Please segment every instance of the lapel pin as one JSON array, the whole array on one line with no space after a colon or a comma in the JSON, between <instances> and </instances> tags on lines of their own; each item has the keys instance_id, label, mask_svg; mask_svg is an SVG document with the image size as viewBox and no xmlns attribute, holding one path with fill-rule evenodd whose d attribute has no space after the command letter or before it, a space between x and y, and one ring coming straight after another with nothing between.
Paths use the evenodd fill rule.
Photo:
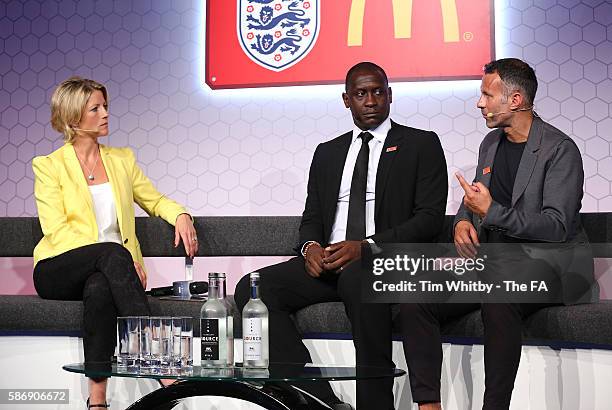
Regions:
<instances>
[{"instance_id":1,"label":"lapel pin","mask_svg":"<svg viewBox=\"0 0 612 410\"><path fill-rule=\"evenodd\" d=\"M387 153L391 152L396 151L398 147L396 146L391 146L393 147L388 147L385 152Z\"/></svg>"},{"instance_id":2,"label":"lapel pin","mask_svg":"<svg viewBox=\"0 0 612 410\"><path fill-rule=\"evenodd\" d=\"M484 168L483 167L482 174L485 175L486 175L490 173L491 172L491 168L492 167L488 166Z\"/></svg>"}]
</instances>

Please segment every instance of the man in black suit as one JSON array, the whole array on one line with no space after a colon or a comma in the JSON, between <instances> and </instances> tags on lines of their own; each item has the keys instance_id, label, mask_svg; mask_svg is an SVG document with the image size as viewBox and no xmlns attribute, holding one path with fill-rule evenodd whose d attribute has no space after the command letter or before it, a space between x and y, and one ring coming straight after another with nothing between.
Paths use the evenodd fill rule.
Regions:
<instances>
[{"instance_id":1,"label":"man in black suit","mask_svg":"<svg viewBox=\"0 0 612 410\"><path fill-rule=\"evenodd\" d=\"M384 70L371 62L361 62L347 72L343 102L351 112L355 126L352 130L330 141L320 144L315 151L310 170L305 208L300 226L298 251L300 255L286 262L261 269L260 294L269 310L270 358L271 362L312 362L290 315L300 309L319 302L343 301L352 326L357 365L394 367L391 355L391 312L388 304L363 304L361 293L359 261L363 249L375 243L430 242L437 236L443 225L447 192L447 170L443 151L436 133L407 127L392 122L389 118L392 93ZM357 381L357 409L393 409L393 379ZM336 398L328 383L305 383L299 386L336 409L351 408ZM240 309L248 302L249 282L246 276L236 286L235 299Z\"/></svg>"}]
</instances>

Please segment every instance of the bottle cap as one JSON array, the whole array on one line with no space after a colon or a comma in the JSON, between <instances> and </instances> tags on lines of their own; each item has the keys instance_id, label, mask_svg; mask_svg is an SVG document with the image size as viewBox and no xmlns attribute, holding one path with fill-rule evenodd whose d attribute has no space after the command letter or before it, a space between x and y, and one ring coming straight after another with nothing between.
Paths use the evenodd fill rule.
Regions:
<instances>
[{"instance_id":1,"label":"bottle cap","mask_svg":"<svg viewBox=\"0 0 612 410\"><path fill-rule=\"evenodd\" d=\"M209 280L212 279L219 279L220 277L225 277L225 275L223 272L223 276L221 276L221 273L215 272L209 272L208 275Z\"/></svg>"},{"instance_id":2,"label":"bottle cap","mask_svg":"<svg viewBox=\"0 0 612 410\"><path fill-rule=\"evenodd\" d=\"M259 278L260 277L260 273L258 272L252 272L250 273L250 277L251 279L255 278Z\"/></svg>"}]
</instances>

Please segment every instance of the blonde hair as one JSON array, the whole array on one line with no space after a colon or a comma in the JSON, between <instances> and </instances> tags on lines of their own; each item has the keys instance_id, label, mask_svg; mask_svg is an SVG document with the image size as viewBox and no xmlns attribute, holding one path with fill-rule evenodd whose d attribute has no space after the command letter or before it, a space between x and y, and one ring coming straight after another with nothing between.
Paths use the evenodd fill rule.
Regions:
<instances>
[{"instance_id":1,"label":"blonde hair","mask_svg":"<svg viewBox=\"0 0 612 410\"><path fill-rule=\"evenodd\" d=\"M108 104L108 95L105 86L93 80L83 78L75 76L62 82L55 90L51 99L51 126L57 131L63 134L65 142L72 143L76 135L75 124L79 123L91 94L96 90L101 91L107 104Z\"/></svg>"}]
</instances>

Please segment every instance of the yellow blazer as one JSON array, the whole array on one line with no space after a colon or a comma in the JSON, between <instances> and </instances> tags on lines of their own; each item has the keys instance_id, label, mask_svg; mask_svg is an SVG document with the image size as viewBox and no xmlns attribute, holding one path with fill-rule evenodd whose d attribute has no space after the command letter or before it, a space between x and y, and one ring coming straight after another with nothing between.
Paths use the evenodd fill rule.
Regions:
<instances>
[{"instance_id":1,"label":"yellow blazer","mask_svg":"<svg viewBox=\"0 0 612 410\"><path fill-rule=\"evenodd\" d=\"M98 230L90 191L72 144L66 144L49 155L35 157L32 162L35 178L34 191L43 237L34 250L34 265L41 260L55 256L76 248L98 242ZM100 154L112 188L121 236L124 245L130 252L134 260L144 266L142 255L135 231L134 201L149 214L161 217L174 226L177 216L187 211L182 206L159 193L137 164L133 152L128 148L116 148L100 145Z\"/></svg>"}]
</instances>

